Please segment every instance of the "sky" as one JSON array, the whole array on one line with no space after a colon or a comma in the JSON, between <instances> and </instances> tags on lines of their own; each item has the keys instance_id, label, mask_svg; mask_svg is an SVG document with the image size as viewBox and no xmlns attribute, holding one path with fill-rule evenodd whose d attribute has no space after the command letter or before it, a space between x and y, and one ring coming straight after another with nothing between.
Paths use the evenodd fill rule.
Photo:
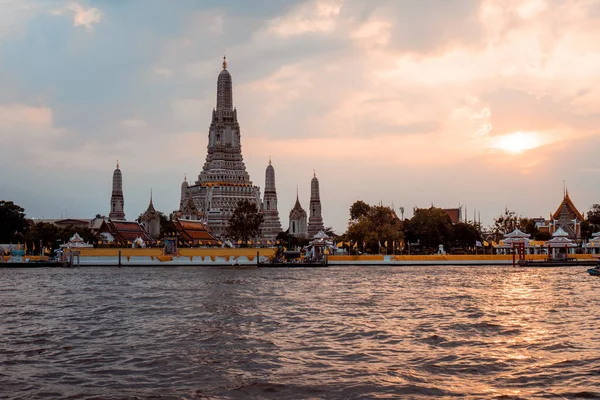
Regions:
<instances>
[{"instance_id":1,"label":"sky","mask_svg":"<svg viewBox=\"0 0 600 400\"><path fill-rule=\"evenodd\" d=\"M269 156L275 168L280 217L285 230L298 191L301 204L307 209L313 172L319 177L324 224L339 233L346 231L351 204L357 200L405 209L404 216L410 218L414 207L456 207L462 204L471 220L475 214L486 227L507 208L524 217L547 217L561 204L564 185L581 213L600 200L600 0L276 0L78 0L0 0L0 199L11 200L25 208L28 218L89 218L110 212L111 178L118 159L122 171L126 216L133 220L147 208L152 189L154 207L167 214L178 208L182 178L195 181L205 161L211 112L216 103L216 83L223 55L227 56L241 131L244 161L253 183L263 189Z\"/></svg>"}]
</instances>

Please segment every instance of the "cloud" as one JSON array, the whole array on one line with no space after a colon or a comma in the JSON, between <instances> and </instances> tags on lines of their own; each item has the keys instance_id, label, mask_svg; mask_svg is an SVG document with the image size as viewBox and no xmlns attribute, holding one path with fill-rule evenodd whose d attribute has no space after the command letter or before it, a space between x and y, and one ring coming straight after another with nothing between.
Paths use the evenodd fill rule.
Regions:
<instances>
[{"instance_id":1,"label":"cloud","mask_svg":"<svg viewBox=\"0 0 600 400\"><path fill-rule=\"evenodd\" d=\"M600 7L593 1L524 0L398 1L325 0L233 1L175 2L168 8L158 2L77 2L60 12L74 18L74 25L90 30L106 20L111 26L101 35L78 35L60 19L51 15L51 3L11 2L11 34L3 36L0 70L0 130L18 145L21 137L31 142L11 154L10 168L20 171L39 165L63 179L86 176L79 181L91 198L73 202L86 216L106 211L115 159L122 160L129 216L146 208L148 187L155 187L155 204L167 212L177 206L182 175L197 176L206 157L207 132L216 98L216 82L224 53L229 59L247 169L255 183L262 186L269 155L275 164L283 225L299 184L303 206L307 203L313 168L321 180L325 223L343 232L347 221L347 209L355 199L412 206L469 204L482 209L482 218L492 219L507 205L526 214L557 207L554 199L525 200L557 183L559 195L563 179L579 183L572 188L584 205L600 192L578 178L578 171L600 169L596 156L577 149L593 149L600 139L599 86ZM526 149L515 154L495 149L502 138ZM31 188L41 176L32 170ZM531 137L536 143L517 143ZM34 156L32 164L20 159ZM102 3L102 11L89 5ZM36 6L21 10L21 4ZM148 167L148 156L156 160Z\"/></svg>"},{"instance_id":2,"label":"cloud","mask_svg":"<svg viewBox=\"0 0 600 400\"><path fill-rule=\"evenodd\" d=\"M31 130L36 131L51 128L53 119L52 112L50 108L43 106L37 107L16 103L0 105L0 131L7 135L9 130L17 129L22 130Z\"/></svg>"},{"instance_id":3,"label":"cloud","mask_svg":"<svg viewBox=\"0 0 600 400\"><path fill-rule=\"evenodd\" d=\"M290 12L283 16L275 18L270 22L268 31L273 34L285 37L313 33L325 33L333 31L336 26L336 20L342 9L344 0L311 0L300 4L293 8Z\"/></svg>"},{"instance_id":4,"label":"cloud","mask_svg":"<svg viewBox=\"0 0 600 400\"><path fill-rule=\"evenodd\" d=\"M73 12L73 21L75 27L83 26L89 31L93 31L93 24L101 22L102 16L102 12L98 8L92 7L86 9L80 4L75 2L70 4L67 8Z\"/></svg>"}]
</instances>

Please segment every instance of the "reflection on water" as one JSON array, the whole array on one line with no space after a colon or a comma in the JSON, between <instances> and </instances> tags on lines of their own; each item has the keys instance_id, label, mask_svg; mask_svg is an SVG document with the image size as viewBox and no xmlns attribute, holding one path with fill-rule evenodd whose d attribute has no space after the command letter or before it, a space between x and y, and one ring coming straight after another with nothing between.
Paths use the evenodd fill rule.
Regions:
<instances>
[{"instance_id":1,"label":"reflection on water","mask_svg":"<svg viewBox=\"0 0 600 400\"><path fill-rule=\"evenodd\" d=\"M144 398L156 396L163 398L380 398L454 396L477 398L600 397L599 279L587 276L582 268L517 269L504 267L341 267L324 269L226 270L203 268L88 268L76 269L0 270L0 301L2 312L0 333L0 398Z\"/></svg>"}]
</instances>

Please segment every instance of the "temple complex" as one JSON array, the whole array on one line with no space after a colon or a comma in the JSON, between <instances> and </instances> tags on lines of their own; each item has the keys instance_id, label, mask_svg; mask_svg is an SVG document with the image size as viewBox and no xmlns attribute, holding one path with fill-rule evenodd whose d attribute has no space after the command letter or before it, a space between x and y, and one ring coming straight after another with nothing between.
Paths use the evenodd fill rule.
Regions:
<instances>
[{"instance_id":1,"label":"temple complex","mask_svg":"<svg viewBox=\"0 0 600 400\"><path fill-rule=\"evenodd\" d=\"M237 118L237 111L233 106L232 79L227 69L227 61L224 57L221 71L217 81L217 101L216 108L212 112L212 120L209 128L207 154L203 168L194 184L190 186L185 180L183 185L179 211L185 216L186 207L197 213L202 221L207 225L216 237L221 237L224 233L230 217L240 201L246 200L260 208L260 189L253 185L248 174L242 157L240 128Z\"/></svg>"},{"instance_id":2,"label":"temple complex","mask_svg":"<svg viewBox=\"0 0 600 400\"><path fill-rule=\"evenodd\" d=\"M112 186L111 205L109 216L110 220L125 220L124 207L124 200L122 186L122 174L117 160L116 170L114 169Z\"/></svg>"},{"instance_id":3,"label":"temple complex","mask_svg":"<svg viewBox=\"0 0 600 400\"><path fill-rule=\"evenodd\" d=\"M324 230L323 220L321 213L321 207L319 186L319 182L316 176L316 171L311 181L311 194L309 208L310 216L308 222L308 234L309 238L313 238L317 233Z\"/></svg>"},{"instance_id":4,"label":"temple complex","mask_svg":"<svg viewBox=\"0 0 600 400\"><path fill-rule=\"evenodd\" d=\"M288 234L300 238L307 238L308 234L307 227L307 215L305 210L300 205L298 193L295 205L290 212L289 217L289 225Z\"/></svg>"},{"instance_id":5,"label":"temple complex","mask_svg":"<svg viewBox=\"0 0 600 400\"><path fill-rule=\"evenodd\" d=\"M146 211L142 215L140 219L141 224L147 233L154 239L158 239L160 235L160 217L158 213L155 209L153 205L152 196L152 191L150 197L150 202L148 207Z\"/></svg>"},{"instance_id":6,"label":"temple complex","mask_svg":"<svg viewBox=\"0 0 600 400\"><path fill-rule=\"evenodd\" d=\"M261 237L269 241L273 241L282 230L277 204L277 197L275 179L275 172L270 159L269 160L269 164L266 169L265 178L265 187L262 205L263 223L261 227Z\"/></svg>"},{"instance_id":7,"label":"temple complex","mask_svg":"<svg viewBox=\"0 0 600 400\"><path fill-rule=\"evenodd\" d=\"M577 209L569 196L568 189L565 188L563 200L555 212L551 216L549 227L549 232L552 236L560 227L566 233L568 238L573 239L579 239L581 236L581 223L584 219L584 217Z\"/></svg>"}]
</instances>

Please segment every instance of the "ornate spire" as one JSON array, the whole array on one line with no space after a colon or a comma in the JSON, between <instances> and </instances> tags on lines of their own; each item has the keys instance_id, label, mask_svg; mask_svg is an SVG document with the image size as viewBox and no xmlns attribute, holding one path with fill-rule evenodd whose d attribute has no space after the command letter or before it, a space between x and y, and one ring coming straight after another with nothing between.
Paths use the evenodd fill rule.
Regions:
<instances>
[{"instance_id":1,"label":"ornate spire","mask_svg":"<svg viewBox=\"0 0 600 400\"><path fill-rule=\"evenodd\" d=\"M122 186L122 173L119 167L118 159L116 167L113 173L111 203L109 218L113 220L125 220L124 207L124 200Z\"/></svg>"},{"instance_id":2,"label":"ornate spire","mask_svg":"<svg viewBox=\"0 0 600 400\"><path fill-rule=\"evenodd\" d=\"M313 177L316 178L316 171L317 170L313 169Z\"/></svg>"},{"instance_id":3,"label":"ornate spire","mask_svg":"<svg viewBox=\"0 0 600 400\"><path fill-rule=\"evenodd\" d=\"M184 182L187 182L187 175L188 174L184 173Z\"/></svg>"},{"instance_id":4,"label":"ornate spire","mask_svg":"<svg viewBox=\"0 0 600 400\"><path fill-rule=\"evenodd\" d=\"M150 196L150 204L151 206L153 202L152 199L152 189L151 187Z\"/></svg>"},{"instance_id":5,"label":"ornate spire","mask_svg":"<svg viewBox=\"0 0 600 400\"><path fill-rule=\"evenodd\" d=\"M220 73L218 77L217 86L217 102L216 111L219 112L227 111L228 112L233 111L232 79L230 73L226 70L227 65L227 61L224 56L223 63L223 69Z\"/></svg>"},{"instance_id":6,"label":"ornate spire","mask_svg":"<svg viewBox=\"0 0 600 400\"><path fill-rule=\"evenodd\" d=\"M271 156L269 156L269 165L273 164L272 163L271 160Z\"/></svg>"}]
</instances>

